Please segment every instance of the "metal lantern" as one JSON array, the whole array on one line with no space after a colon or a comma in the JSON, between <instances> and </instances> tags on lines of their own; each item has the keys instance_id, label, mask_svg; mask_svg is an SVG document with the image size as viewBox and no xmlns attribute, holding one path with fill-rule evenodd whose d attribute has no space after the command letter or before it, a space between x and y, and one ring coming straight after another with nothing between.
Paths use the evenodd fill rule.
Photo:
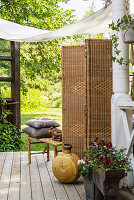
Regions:
<instances>
[{"instance_id":1,"label":"metal lantern","mask_svg":"<svg viewBox=\"0 0 134 200\"><path fill-rule=\"evenodd\" d=\"M129 24L127 28L127 29L123 31L123 39L125 43L129 43L130 44L134 43L134 28L129 26Z\"/></svg>"},{"instance_id":2,"label":"metal lantern","mask_svg":"<svg viewBox=\"0 0 134 200\"><path fill-rule=\"evenodd\" d=\"M133 64L134 66L134 24L132 28L129 24L130 23L126 24L127 28L126 30L122 30L123 38L124 43L131 44L131 48L130 59L131 64Z\"/></svg>"}]
</instances>

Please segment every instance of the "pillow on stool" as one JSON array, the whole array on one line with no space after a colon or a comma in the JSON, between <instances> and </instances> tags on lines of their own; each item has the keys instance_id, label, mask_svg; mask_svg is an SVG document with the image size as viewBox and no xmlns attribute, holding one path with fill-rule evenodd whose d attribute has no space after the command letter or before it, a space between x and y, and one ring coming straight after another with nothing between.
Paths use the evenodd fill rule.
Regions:
<instances>
[{"instance_id":1,"label":"pillow on stool","mask_svg":"<svg viewBox=\"0 0 134 200\"><path fill-rule=\"evenodd\" d=\"M25 124L31 127L38 128L38 129L43 128L58 127L60 126L60 124L53 120L49 118L41 117L43 118L32 119L27 121Z\"/></svg>"},{"instance_id":2,"label":"pillow on stool","mask_svg":"<svg viewBox=\"0 0 134 200\"><path fill-rule=\"evenodd\" d=\"M51 136L51 134L49 132L49 128L43 128L39 129L31 127L27 127L23 129L23 133L24 132L30 136L31 137L39 139L40 138L50 138Z\"/></svg>"}]
</instances>

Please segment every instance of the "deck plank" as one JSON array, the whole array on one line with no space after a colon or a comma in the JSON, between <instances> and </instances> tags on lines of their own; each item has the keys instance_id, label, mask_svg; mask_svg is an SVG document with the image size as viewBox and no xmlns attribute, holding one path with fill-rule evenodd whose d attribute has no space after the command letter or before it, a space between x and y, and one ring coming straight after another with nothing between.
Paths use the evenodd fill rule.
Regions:
<instances>
[{"instance_id":1,"label":"deck plank","mask_svg":"<svg viewBox=\"0 0 134 200\"><path fill-rule=\"evenodd\" d=\"M30 200L32 199L31 194L31 190L30 175L29 169L28 158L28 153L26 152L21 152L21 180L20 195L20 200Z\"/></svg>"},{"instance_id":2,"label":"deck plank","mask_svg":"<svg viewBox=\"0 0 134 200\"><path fill-rule=\"evenodd\" d=\"M0 200L6 200L8 196L9 185L10 181L10 176L12 167L13 153L14 152L8 152L6 158L3 169L0 182Z\"/></svg>"},{"instance_id":3,"label":"deck plank","mask_svg":"<svg viewBox=\"0 0 134 200\"><path fill-rule=\"evenodd\" d=\"M37 159L38 167L40 175L42 186L44 194L45 200L56 200L56 196L53 188L52 183L47 170L46 163L48 161L45 161L43 155L37 155L36 157ZM44 177L45 174L45 179Z\"/></svg>"},{"instance_id":4,"label":"deck plank","mask_svg":"<svg viewBox=\"0 0 134 200\"><path fill-rule=\"evenodd\" d=\"M50 152L50 161L47 162L47 155L32 155L32 160L31 164L28 164L28 152L8 152L6 153L0 152L0 173L1 177L0 184L0 200L77 200L85 200L83 184L81 180L79 180L73 184L63 184L58 181L54 176L52 170L53 152Z\"/></svg>"},{"instance_id":5,"label":"deck plank","mask_svg":"<svg viewBox=\"0 0 134 200\"><path fill-rule=\"evenodd\" d=\"M54 176L52 170L52 162L53 154L50 153L50 161L46 163L47 168L50 176L53 187L56 195L57 200L69 200L69 199L62 183L59 182ZM46 161L46 156L45 159Z\"/></svg>"},{"instance_id":6,"label":"deck plank","mask_svg":"<svg viewBox=\"0 0 134 200\"><path fill-rule=\"evenodd\" d=\"M81 178L79 178L74 184L75 187L80 196L80 197L82 200L86 200L86 196L83 182Z\"/></svg>"},{"instance_id":7,"label":"deck plank","mask_svg":"<svg viewBox=\"0 0 134 200\"><path fill-rule=\"evenodd\" d=\"M67 194L70 200L81 200L81 199L74 185L72 184L63 184Z\"/></svg>"},{"instance_id":8,"label":"deck plank","mask_svg":"<svg viewBox=\"0 0 134 200\"><path fill-rule=\"evenodd\" d=\"M37 164L36 157L35 155L32 155L32 161L30 165L30 170L31 182L32 196L32 200L44 200L44 197L42 187L39 173Z\"/></svg>"},{"instance_id":9,"label":"deck plank","mask_svg":"<svg viewBox=\"0 0 134 200\"><path fill-rule=\"evenodd\" d=\"M6 157L7 153L5 152L1 152L0 155L0 180L1 178L2 172L4 164Z\"/></svg>"},{"instance_id":10,"label":"deck plank","mask_svg":"<svg viewBox=\"0 0 134 200\"><path fill-rule=\"evenodd\" d=\"M13 159L12 169L11 173L10 184L8 198L8 200L12 200L19 199L20 189L20 152L14 152Z\"/></svg>"}]
</instances>

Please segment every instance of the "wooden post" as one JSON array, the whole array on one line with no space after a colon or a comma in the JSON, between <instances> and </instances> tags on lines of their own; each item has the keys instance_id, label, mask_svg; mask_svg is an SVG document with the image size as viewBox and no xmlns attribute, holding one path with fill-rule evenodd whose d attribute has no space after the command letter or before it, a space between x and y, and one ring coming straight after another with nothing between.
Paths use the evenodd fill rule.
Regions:
<instances>
[{"instance_id":1,"label":"wooden post","mask_svg":"<svg viewBox=\"0 0 134 200\"><path fill-rule=\"evenodd\" d=\"M7 61L11 62L11 77L0 77L0 81L5 82L11 82L11 98L6 98L7 100L6 109L10 109L13 114L8 116L7 119L7 120L15 125L19 128L20 128L20 43L16 42L11 42L11 56L0 56L0 60Z\"/></svg>"},{"instance_id":2,"label":"wooden post","mask_svg":"<svg viewBox=\"0 0 134 200\"><path fill-rule=\"evenodd\" d=\"M112 103L111 107L112 117L112 144L116 147L118 148L127 147L125 135L125 131L123 125L123 123L121 115L121 110L117 107L117 103L121 101L130 101L131 99L129 93L129 67L124 65L120 65L118 62L114 62L116 63L113 63L113 90L114 94L112 97ZM125 10L126 0L113 0L112 5L113 21L116 25L117 20L125 15ZM119 58L122 57L127 61L129 58L129 46L123 42L123 38L122 37L121 32L116 36L119 37L119 44L118 48L121 52L119 56ZM115 34L116 34L116 32L112 33Z\"/></svg>"},{"instance_id":3,"label":"wooden post","mask_svg":"<svg viewBox=\"0 0 134 200\"><path fill-rule=\"evenodd\" d=\"M126 126L126 124L124 128L123 123L124 119L122 117L122 110L117 105L121 102L129 102L131 101L131 97L129 94L129 67L125 65L121 65L117 62L113 62L113 91L114 93L112 97L111 104L111 111L112 117L111 115L112 127L112 143L117 149L122 148L126 148L127 150L127 141L125 132ZM112 3L112 15L113 21L116 25L118 19L123 17L127 13L125 12L126 4L126 0L113 0ZM119 33L113 32L113 34L116 34L119 39L119 44L118 48L120 51L120 55L118 56L119 60L122 56L126 61L129 59L129 45L124 43L121 31ZM127 114L127 119L129 132L132 132L132 111L128 109ZM129 177L128 178L128 183L124 183L127 184L123 186L133 186L133 181L134 181L132 176L131 176Z\"/></svg>"},{"instance_id":4,"label":"wooden post","mask_svg":"<svg viewBox=\"0 0 134 200\"><path fill-rule=\"evenodd\" d=\"M57 155L57 147L55 146L53 146L54 150L54 159Z\"/></svg>"},{"instance_id":5,"label":"wooden post","mask_svg":"<svg viewBox=\"0 0 134 200\"><path fill-rule=\"evenodd\" d=\"M49 161L49 144L46 144L47 148L47 161Z\"/></svg>"},{"instance_id":6,"label":"wooden post","mask_svg":"<svg viewBox=\"0 0 134 200\"><path fill-rule=\"evenodd\" d=\"M11 99L15 102L20 102L20 43L16 42L11 42L11 55L12 59L11 64L11 74L12 78L11 87ZM20 127L20 104L16 104L14 105L13 114L13 118L14 116L13 122L19 129Z\"/></svg>"},{"instance_id":7,"label":"wooden post","mask_svg":"<svg viewBox=\"0 0 134 200\"><path fill-rule=\"evenodd\" d=\"M28 160L30 165L31 161L31 151L30 144L31 146L30 142L30 138L28 136Z\"/></svg>"}]
</instances>

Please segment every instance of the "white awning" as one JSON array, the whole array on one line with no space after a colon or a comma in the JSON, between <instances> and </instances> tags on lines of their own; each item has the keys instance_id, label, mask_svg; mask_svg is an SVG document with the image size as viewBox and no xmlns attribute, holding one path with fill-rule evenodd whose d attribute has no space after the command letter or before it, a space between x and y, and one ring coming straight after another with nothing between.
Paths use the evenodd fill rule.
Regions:
<instances>
[{"instance_id":1,"label":"white awning","mask_svg":"<svg viewBox=\"0 0 134 200\"><path fill-rule=\"evenodd\" d=\"M106 33L110 32L110 28L109 30L108 26L112 21L112 4L111 4L106 8L102 8L102 9L87 17L83 19L78 21L75 23L65 27L58 29L54 31L50 31L38 29L32 27L24 26L11 22L6 20L0 19L0 38L3 39L11 41L26 42L35 42L51 40L60 38L68 36L79 35L89 34Z\"/></svg>"}]
</instances>

